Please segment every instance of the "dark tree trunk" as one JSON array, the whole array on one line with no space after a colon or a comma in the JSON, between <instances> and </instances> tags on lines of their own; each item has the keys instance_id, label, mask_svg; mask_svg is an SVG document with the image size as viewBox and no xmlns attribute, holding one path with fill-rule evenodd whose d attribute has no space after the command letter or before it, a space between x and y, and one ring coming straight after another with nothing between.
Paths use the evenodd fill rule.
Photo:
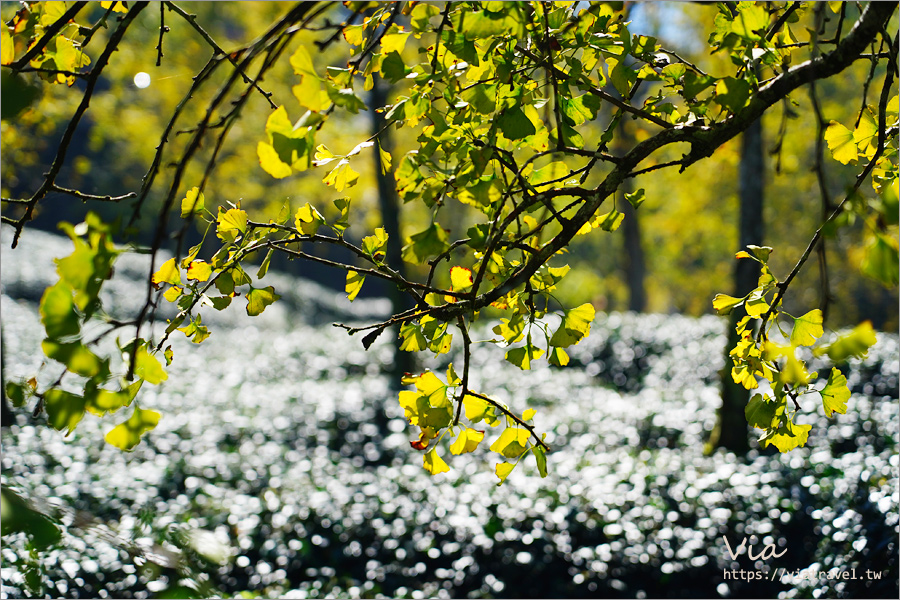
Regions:
<instances>
[{"instance_id":1,"label":"dark tree trunk","mask_svg":"<svg viewBox=\"0 0 900 600\"><path fill-rule=\"evenodd\" d=\"M742 152L739 170L740 219L739 224L739 248L743 249L748 245L763 245L764 164L761 120L756 120L742 135ZM738 341L735 329L738 320L745 316L743 309L732 311L728 326L728 343L726 349L726 363L721 374L722 388L722 404L718 413L718 422L711 440L711 446L718 447L743 455L749 450L748 427L744 412L750 393L741 385L734 382L731 376L732 361L728 353ZM734 295L740 298L756 287L760 272L758 262L744 259L736 261Z\"/></svg>"},{"instance_id":2,"label":"dark tree trunk","mask_svg":"<svg viewBox=\"0 0 900 600\"><path fill-rule=\"evenodd\" d=\"M624 261L625 275L629 293L628 311L641 312L645 311L647 302L645 286L644 284L646 271L645 257L641 241L641 235L640 224L637 211L633 207L624 197L620 203L620 210L624 214L623 229ZM633 192L630 180L626 180L620 188L624 194Z\"/></svg>"},{"instance_id":3,"label":"dark tree trunk","mask_svg":"<svg viewBox=\"0 0 900 600\"><path fill-rule=\"evenodd\" d=\"M383 173L378 149L373 152L375 159L375 171L377 182L379 206L382 217L382 225L388 235L386 251L386 263L396 270L402 277L406 278L405 267L401 256L402 242L399 213L400 203L392 173ZM383 114L374 110L385 105L387 101L388 90L383 82L376 77L370 96L373 135L377 135L381 148L392 154L393 142L390 127L385 127L386 123ZM392 386L397 389L401 388L400 380L404 373L415 371L415 359L412 353L400 350L399 329L391 328L388 333L394 338L394 358L390 376ZM412 307L412 303L409 297L395 286L389 286L387 291L391 304L392 314L398 314Z\"/></svg>"},{"instance_id":4,"label":"dark tree trunk","mask_svg":"<svg viewBox=\"0 0 900 600\"><path fill-rule=\"evenodd\" d=\"M633 179L627 179L618 187L622 194L619 204L619 210L624 214L624 220L622 224L624 257L623 264L626 284L629 291L628 310L636 312L645 312L647 302L645 286L646 265L644 252L641 241L641 233L638 213L623 194L634 192ZM634 145L635 141L628 126L623 119L618 128L618 135L615 143L623 154Z\"/></svg>"}]
</instances>

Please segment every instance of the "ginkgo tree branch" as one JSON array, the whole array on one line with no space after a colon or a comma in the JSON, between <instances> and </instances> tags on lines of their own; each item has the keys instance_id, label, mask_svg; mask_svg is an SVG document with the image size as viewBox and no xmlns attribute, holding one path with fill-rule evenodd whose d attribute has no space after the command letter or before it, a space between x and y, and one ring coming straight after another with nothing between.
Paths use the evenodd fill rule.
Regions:
<instances>
[{"instance_id":1,"label":"ginkgo tree branch","mask_svg":"<svg viewBox=\"0 0 900 600\"><path fill-rule=\"evenodd\" d=\"M73 116L69 121L58 146L57 153L39 188L29 200L24 213L14 224L15 230L11 246L15 249L26 223L32 219L35 207L55 185L55 180L65 161L69 146L73 139L77 128L83 116L87 111L97 83L112 54L117 48L129 26L141 11L147 6L149 2L135 2L123 18L111 36L104 50L98 58L88 77L82 99ZM30 51L14 64L13 68L24 66L31 58L26 59L32 51ZM54 26L77 7L79 11L86 3L78 3L53 24ZM45 39L49 33L49 28L47 34L32 50L47 43ZM75 12L67 18L71 19ZM56 31L62 28L61 24Z\"/></svg>"},{"instance_id":2,"label":"ginkgo tree branch","mask_svg":"<svg viewBox=\"0 0 900 600\"><path fill-rule=\"evenodd\" d=\"M196 30L201 37L213 50L216 56L220 56L224 57L236 68L238 68L238 62L237 58L241 52L240 50L228 54L210 35L206 30L197 23L196 15L189 13L177 5L173 2L166 1L161 3L161 14L162 16L162 7L164 6L185 20L192 28ZM267 101L272 109L278 108L276 103L271 98L273 94L262 89L255 80L253 86ZM159 51L161 56L163 21L161 16L160 32ZM243 72L241 74L245 83L249 83L253 80Z\"/></svg>"},{"instance_id":3,"label":"ginkgo tree branch","mask_svg":"<svg viewBox=\"0 0 900 600\"><path fill-rule=\"evenodd\" d=\"M655 115L633 106L626 102L621 100L599 88L593 85L585 84L585 86L591 93L621 109L638 117L667 129L673 127L673 125ZM553 78L557 78L568 79L568 75L532 52L518 44L515 48L524 55L550 72Z\"/></svg>"},{"instance_id":4,"label":"ginkgo tree branch","mask_svg":"<svg viewBox=\"0 0 900 600\"><path fill-rule=\"evenodd\" d=\"M148 312L153 305L153 293L152 276L155 272L156 257L168 228L169 215L186 169L192 158L202 144L206 131L215 112L224 101L237 81L239 74L243 77L245 71L253 60L270 45L278 43L283 32L291 25L300 21L314 5L301 3L276 22L246 51L242 53L240 63L207 106L205 113L176 166L171 181L168 192L163 200L151 246L151 262L147 288L147 295L137 319L135 337L139 338L141 329ZM133 353L127 376L132 378L136 365L136 357L137 353ZM257 77L262 77L263 72L262 68Z\"/></svg>"},{"instance_id":5,"label":"ginkgo tree branch","mask_svg":"<svg viewBox=\"0 0 900 600\"><path fill-rule=\"evenodd\" d=\"M843 211L846 204L856 193L875 167L884 152L887 133L886 110L895 73L888 69L880 96L879 109L878 136L876 150L861 173L857 177L853 186L847 193L844 198L817 230L800 258L784 281L777 284L777 292L769 308L763 316L759 336L764 332L764 325L772 315L783 298L789 286L806 262L820 240L827 225L831 222Z\"/></svg>"},{"instance_id":6,"label":"ginkgo tree branch","mask_svg":"<svg viewBox=\"0 0 900 600\"><path fill-rule=\"evenodd\" d=\"M567 246L580 229L590 220L606 199L616 191L621 183L639 163L663 147L680 142L688 142L692 150L681 159L681 170L710 155L721 145L741 133L767 109L799 87L811 81L832 76L849 66L879 32L897 7L892 3L871 2L865 8L851 31L828 53L791 68L774 78L754 95L746 106L722 122L711 125L681 125L668 128L639 143L625 155L599 186L591 191L581 191L585 200L578 212L562 227L560 232L501 284L473 299L433 308L429 313L445 322L454 319L459 315L481 309L523 284L554 255ZM564 188L553 193L568 194L573 192L573 188Z\"/></svg>"},{"instance_id":7,"label":"ginkgo tree branch","mask_svg":"<svg viewBox=\"0 0 900 600\"><path fill-rule=\"evenodd\" d=\"M68 24L72 21L79 12L89 4L83 0L75 3L68 9L55 21L50 26L45 29L42 37L22 55L19 59L8 66L14 71L18 71L26 67L30 61L39 55L50 41ZM147 4L145 3L136 3L139 4ZM138 12L143 8L142 6Z\"/></svg>"}]
</instances>

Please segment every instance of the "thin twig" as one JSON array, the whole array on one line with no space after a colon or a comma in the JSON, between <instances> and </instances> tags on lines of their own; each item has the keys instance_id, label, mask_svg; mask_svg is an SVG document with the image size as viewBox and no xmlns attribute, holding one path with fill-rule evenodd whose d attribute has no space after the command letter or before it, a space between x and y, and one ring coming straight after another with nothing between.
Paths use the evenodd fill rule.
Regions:
<instances>
[{"instance_id":1,"label":"thin twig","mask_svg":"<svg viewBox=\"0 0 900 600\"><path fill-rule=\"evenodd\" d=\"M441 39L445 25L450 23L449 16L449 12L452 6L452 2L447 1L445 4L442 14L442 18L437 31L433 57L431 63L432 73L436 72L439 63L438 58L438 53L441 42Z\"/></svg>"},{"instance_id":2,"label":"thin twig","mask_svg":"<svg viewBox=\"0 0 900 600\"><path fill-rule=\"evenodd\" d=\"M115 6L115 2L113 2L98 21L97 21L87 33L81 43L81 49L87 47L95 34L101 27L106 28L109 16L113 13Z\"/></svg>"},{"instance_id":3,"label":"thin twig","mask_svg":"<svg viewBox=\"0 0 900 600\"><path fill-rule=\"evenodd\" d=\"M550 81L553 93L553 110L557 128L557 134L556 147L557 151L561 151L564 145L563 134L563 123L560 104L560 98L557 79L555 75L555 69L545 69L545 73ZM543 39L547 60L547 64L552 65L554 64L550 39L550 28L547 14L548 8L546 2L542 2L542 10L544 25Z\"/></svg>"},{"instance_id":4,"label":"thin twig","mask_svg":"<svg viewBox=\"0 0 900 600\"><path fill-rule=\"evenodd\" d=\"M672 51L667 50L663 48L659 48L659 51L675 58L678 62L686 65L699 74L708 77L710 76L697 66L691 62Z\"/></svg>"},{"instance_id":5,"label":"thin twig","mask_svg":"<svg viewBox=\"0 0 900 600\"><path fill-rule=\"evenodd\" d=\"M832 210L832 201L829 191L824 162L824 150L825 144L824 135L827 125L818 98L816 81L812 80L809 85L809 96L816 120L817 134L815 148L815 171L820 194L822 215L823 220L827 219ZM819 268L820 294L819 307L822 313L823 320L827 320L829 304L831 299L827 260L826 240L823 239L817 247L817 255ZM817 22L812 37L812 56L816 58L819 54L818 34L819 23ZM822 3L816 7L816 17L819 22L824 18L826 4Z\"/></svg>"},{"instance_id":6,"label":"thin twig","mask_svg":"<svg viewBox=\"0 0 900 600\"><path fill-rule=\"evenodd\" d=\"M158 43L156 47L157 53L157 58L156 65L157 67L161 66L162 59L164 55L163 52L163 41L164 33L168 32L169 28L165 26L164 16L165 14L165 4L161 2L160 5L160 19Z\"/></svg>"},{"instance_id":7,"label":"thin twig","mask_svg":"<svg viewBox=\"0 0 900 600\"><path fill-rule=\"evenodd\" d=\"M588 81L582 80L581 84L589 91L593 94L621 109L627 112L667 129L674 127L673 125L658 117L641 109L635 107L594 86ZM516 49L523 54L550 71L556 76L564 78L569 78L566 73L558 69L553 65L549 65L539 57L530 51L517 44Z\"/></svg>"},{"instance_id":8,"label":"thin twig","mask_svg":"<svg viewBox=\"0 0 900 600\"><path fill-rule=\"evenodd\" d=\"M534 438L539 446L541 446L546 451L550 451L549 447L537 434L533 426L529 425L513 412L495 400L494 400L487 396L469 390L467 394L483 400L502 411L505 415L514 421L523 428L527 429Z\"/></svg>"},{"instance_id":9,"label":"thin twig","mask_svg":"<svg viewBox=\"0 0 900 600\"><path fill-rule=\"evenodd\" d=\"M213 49L216 54L225 57L233 66L238 67L238 58L246 48L230 53L226 53L215 41L196 21L196 15L190 14L185 11L173 2L164 2L167 8L180 16L190 24ZM261 88L257 84L253 87L258 90L269 103L272 109L277 108L277 104L271 99L272 92L267 92ZM243 72L240 73L245 83L249 83L252 79Z\"/></svg>"},{"instance_id":10,"label":"thin twig","mask_svg":"<svg viewBox=\"0 0 900 600\"><path fill-rule=\"evenodd\" d=\"M801 6L802 2L795 1L782 13L766 34L766 40L771 41L784 25L790 16Z\"/></svg>"},{"instance_id":11,"label":"thin twig","mask_svg":"<svg viewBox=\"0 0 900 600\"><path fill-rule=\"evenodd\" d=\"M633 178L646 173L674 166L681 166L684 162L681 160L669 161L671 162L660 163L637 171L633 171L625 175L626 178Z\"/></svg>"},{"instance_id":12,"label":"thin twig","mask_svg":"<svg viewBox=\"0 0 900 600\"><path fill-rule=\"evenodd\" d=\"M120 202L127 199L135 198L136 194L134 191L120 196L102 195L87 194L73 189L66 188L53 184L50 186L50 191L67 194L75 197L83 201Z\"/></svg>"},{"instance_id":13,"label":"thin twig","mask_svg":"<svg viewBox=\"0 0 900 600\"><path fill-rule=\"evenodd\" d=\"M31 72L58 75L62 75L68 77L72 77L84 79L90 76L90 71L84 72L78 72L67 70L39 67L26 66L18 71L20 73L27 73Z\"/></svg>"},{"instance_id":14,"label":"thin twig","mask_svg":"<svg viewBox=\"0 0 900 600\"><path fill-rule=\"evenodd\" d=\"M168 192L162 203L151 246L151 257L146 298L136 321L135 338L139 339L142 326L149 310L153 307L154 287L151 280L156 268L157 253L167 232L169 215L180 187L183 176L194 155L200 147L205 133L214 114L236 84L238 76L246 77L245 71L257 55L273 44L277 44L280 36L284 34L284 30L300 20L313 5L300 3L273 25L246 51L241 54L241 60L209 104L196 132L188 144L174 170ZM132 356L127 375L129 379L133 377L136 366L136 356ZM149 189L146 181L144 189Z\"/></svg>"},{"instance_id":15,"label":"thin twig","mask_svg":"<svg viewBox=\"0 0 900 600\"><path fill-rule=\"evenodd\" d=\"M841 213L846 203L852 198L869 175L884 152L886 137L886 109L894 76L894 72L888 69L879 104L879 116L878 139L876 151L864 169L857 178L853 186L842 201L834 210L825 222L818 228L809 244L795 266L784 281L777 284L777 292L770 307L762 317L758 338L759 340L764 335L765 325L784 296L789 286L807 260L821 237L825 227Z\"/></svg>"},{"instance_id":16,"label":"thin twig","mask_svg":"<svg viewBox=\"0 0 900 600\"><path fill-rule=\"evenodd\" d=\"M463 315L457 316L457 325L463 338L463 350L464 354L463 367L463 373L460 388L460 393L457 399L457 408L453 424L455 426L459 423L465 396L468 391L469 371L471 355L470 347L471 341Z\"/></svg>"}]
</instances>

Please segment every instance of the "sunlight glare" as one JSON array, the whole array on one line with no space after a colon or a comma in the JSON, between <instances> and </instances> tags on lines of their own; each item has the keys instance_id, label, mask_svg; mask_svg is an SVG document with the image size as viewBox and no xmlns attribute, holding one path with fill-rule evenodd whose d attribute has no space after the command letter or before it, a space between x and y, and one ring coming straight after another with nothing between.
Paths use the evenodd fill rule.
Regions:
<instances>
[{"instance_id":1,"label":"sunlight glare","mask_svg":"<svg viewBox=\"0 0 900 600\"><path fill-rule=\"evenodd\" d=\"M135 75L134 80L135 86L141 89L147 88L150 85L151 81L150 75L145 72L140 72Z\"/></svg>"}]
</instances>

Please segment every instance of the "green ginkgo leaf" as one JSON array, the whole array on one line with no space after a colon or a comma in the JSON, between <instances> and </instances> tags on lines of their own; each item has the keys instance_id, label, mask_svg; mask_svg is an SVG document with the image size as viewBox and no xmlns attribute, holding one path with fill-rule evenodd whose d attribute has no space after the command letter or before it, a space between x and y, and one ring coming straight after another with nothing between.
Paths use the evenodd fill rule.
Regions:
<instances>
[{"instance_id":1,"label":"green ginkgo leaf","mask_svg":"<svg viewBox=\"0 0 900 600\"><path fill-rule=\"evenodd\" d=\"M502 336L505 341L509 344L515 343L523 338L526 324L523 315L519 313L515 313L510 319L502 319L500 323L491 330L497 334Z\"/></svg>"},{"instance_id":2,"label":"green ginkgo leaf","mask_svg":"<svg viewBox=\"0 0 900 600\"><path fill-rule=\"evenodd\" d=\"M836 363L840 363L851 357L860 358L865 358L870 347L875 344L877 340L874 330L870 321L865 321L848 333L842 335L830 345L816 350L815 354L819 355L823 353L827 353L830 359Z\"/></svg>"},{"instance_id":3,"label":"green ginkgo leaf","mask_svg":"<svg viewBox=\"0 0 900 600\"><path fill-rule=\"evenodd\" d=\"M232 242L241 234L245 233L247 229L248 214L244 211L239 209L230 209L226 211L220 207L217 219L217 235L223 242Z\"/></svg>"},{"instance_id":4,"label":"green ginkgo leaf","mask_svg":"<svg viewBox=\"0 0 900 600\"><path fill-rule=\"evenodd\" d=\"M791 344L799 346L811 346L824 332L822 324L823 322L823 316L820 309L814 309L802 316L795 319L794 325L790 337Z\"/></svg>"},{"instance_id":5,"label":"green ginkgo leaf","mask_svg":"<svg viewBox=\"0 0 900 600\"><path fill-rule=\"evenodd\" d=\"M402 340L400 348L402 351L417 352L424 350L427 346L427 342L424 335L421 327L417 324L408 322L401 325L400 336Z\"/></svg>"},{"instance_id":6,"label":"green ginkgo leaf","mask_svg":"<svg viewBox=\"0 0 900 600\"><path fill-rule=\"evenodd\" d=\"M536 130L534 125L522 109L518 105L504 111L497 120L496 123L499 129L508 140L518 140L535 134Z\"/></svg>"},{"instance_id":7,"label":"green ginkgo leaf","mask_svg":"<svg viewBox=\"0 0 900 600\"><path fill-rule=\"evenodd\" d=\"M738 298L723 294L717 294L713 300L713 307L719 315L727 315L737 306L744 302L744 298Z\"/></svg>"},{"instance_id":8,"label":"green ginkgo leaf","mask_svg":"<svg viewBox=\"0 0 900 600\"><path fill-rule=\"evenodd\" d=\"M86 402L85 407L87 411L97 416L103 416L109 413L113 413L125 406L129 406L145 381L138 380L120 390L115 391L99 388L95 386L87 385L85 391L85 398Z\"/></svg>"},{"instance_id":9,"label":"green ginkgo leaf","mask_svg":"<svg viewBox=\"0 0 900 600\"><path fill-rule=\"evenodd\" d=\"M335 191L342 192L345 188L354 186L358 182L359 174L350 167L350 162L346 159L341 159L335 167L323 178L323 182L327 185L332 186L333 184Z\"/></svg>"},{"instance_id":10,"label":"green ginkgo leaf","mask_svg":"<svg viewBox=\"0 0 900 600\"><path fill-rule=\"evenodd\" d=\"M42 350L47 357L56 360L65 365L70 372L87 377L93 377L100 374L109 375L109 362L102 360L79 341L67 343L63 343L50 339L44 339L41 345Z\"/></svg>"},{"instance_id":11,"label":"green ginkgo leaf","mask_svg":"<svg viewBox=\"0 0 900 600\"><path fill-rule=\"evenodd\" d=\"M492 404L481 398L468 394L463 399L466 419L473 423L483 420L490 426L494 426L500 421L496 414L496 407Z\"/></svg>"},{"instance_id":12,"label":"green ginkgo leaf","mask_svg":"<svg viewBox=\"0 0 900 600\"><path fill-rule=\"evenodd\" d=\"M35 509L29 501L15 493L4 484L0 491L0 524L2 535L6 536L18 532L26 534L30 539L29 545L40 551L44 551L58 543L62 537L62 531L61 524L55 519ZM8 29L3 25L2 30Z\"/></svg>"},{"instance_id":13,"label":"green ginkgo leaf","mask_svg":"<svg viewBox=\"0 0 900 600\"><path fill-rule=\"evenodd\" d=\"M535 445L532 450L535 457L539 473L542 478L547 477L548 473L547 462L545 453L542 447L538 445Z\"/></svg>"},{"instance_id":14,"label":"green ginkgo leaf","mask_svg":"<svg viewBox=\"0 0 900 600\"><path fill-rule=\"evenodd\" d=\"M212 274L212 266L208 263L202 260L196 260L191 262L186 275L187 279L202 282L208 281L208 280Z\"/></svg>"},{"instance_id":15,"label":"green ginkgo leaf","mask_svg":"<svg viewBox=\"0 0 900 600\"><path fill-rule=\"evenodd\" d=\"M282 179L291 175L292 171L291 166L287 163L282 161L274 146L261 140L257 145L257 154L259 163L263 170L276 179Z\"/></svg>"},{"instance_id":16,"label":"green ginkgo leaf","mask_svg":"<svg viewBox=\"0 0 900 600\"><path fill-rule=\"evenodd\" d=\"M105 435L105 439L108 443L122 450L130 452L140 443L142 435L156 427L161 416L159 412L141 409L136 405L132 416L126 421L117 426Z\"/></svg>"},{"instance_id":17,"label":"green ginkgo leaf","mask_svg":"<svg viewBox=\"0 0 900 600\"><path fill-rule=\"evenodd\" d=\"M73 432L85 413L85 397L55 388L51 388L44 395L44 406L48 416L48 422L55 429L61 431L65 429L67 436Z\"/></svg>"},{"instance_id":18,"label":"green ginkgo leaf","mask_svg":"<svg viewBox=\"0 0 900 600\"><path fill-rule=\"evenodd\" d=\"M758 429L766 430L772 427L776 412L779 405L778 401L771 401L761 394L755 394L750 400L745 408L745 416L749 425Z\"/></svg>"},{"instance_id":19,"label":"green ginkgo leaf","mask_svg":"<svg viewBox=\"0 0 900 600\"><path fill-rule=\"evenodd\" d=\"M644 202L645 198L645 191L642 187L636 191L631 193L625 193L624 196L629 202L635 210Z\"/></svg>"},{"instance_id":20,"label":"green ginkgo leaf","mask_svg":"<svg viewBox=\"0 0 900 600\"><path fill-rule=\"evenodd\" d=\"M204 194L199 191L199 187L193 187L181 201L181 215L183 219L193 214L202 212L205 207L205 201Z\"/></svg>"},{"instance_id":21,"label":"green ginkgo leaf","mask_svg":"<svg viewBox=\"0 0 900 600\"><path fill-rule=\"evenodd\" d=\"M296 211L295 218L295 227L305 235L314 235L318 231L319 227L325 224L325 218L319 213L317 209L307 202Z\"/></svg>"},{"instance_id":22,"label":"green ginkgo leaf","mask_svg":"<svg viewBox=\"0 0 900 600\"><path fill-rule=\"evenodd\" d=\"M898 243L896 237L889 237L878 233L872 237L866 248L866 253L860 268L861 272L888 287L896 286L900 278L900 264L898 248Z\"/></svg>"},{"instance_id":23,"label":"green ginkgo leaf","mask_svg":"<svg viewBox=\"0 0 900 600\"><path fill-rule=\"evenodd\" d=\"M574 308L566 311L562 323L550 339L550 345L565 348L578 343L589 334L592 322L595 316L595 309L590 303L586 303Z\"/></svg>"},{"instance_id":24,"label":"green ginkgo leaf","mask_svg":"<svg viewBox=\"0 0 900 600\"><path fill-rule=\"evenodd\" d=\"M383 261L386 255L386 247L388 239L388 235L383 227L375 228L374 235L364 236L361 247L364 253L375 261L379 263Z\"/></svg>"},{"instance_id":25,"label":"green ginkgo leaf","mask_svg":"<svg viewBox=\"0 0 900 600\"><path fill-rule=\"evenodd\" d=\"M449 246L447 232L437 224L433 223L430 227L423 231L414 235L409 238L409 243L402 248L402 255L403 259L408 262L422 264L432 257L442 253Z\"/></svg>"},{"instance_id":26,"label":"green ginkgo leaf","mask_svg":"<svg viewBox=\"0 0 900 600\"><path fill-rule=\"evenodd\" d=\"M834 412L842 414L846 414L847 407L846 402L850 397L851 393L847 384L847 380L841 371L833 367L825 387L820 392L822 397L824 410L827 417L832 417Z\"/></svg>"},{"instance_id":27,"label":"green ginkgo leaf","mask_svg":"<svg viewBox=\"0 0 900 600\"><path fill-rule=\"evenodd\" d=\"M744 304L747 314L751 317L758 318L769 310L770 306L765 300L763 292L759 290L756 290L748 296Z\"/></svg>"},{"instance_id":28,"label":"green ginkgo leaf","mask_svg":"<svg viewBox=\"0 0 900 600\"><path fill-rule=\"evenodd\" d=\"M167 380L168 376L158 359L148 351L146 345L142 343L138 347L136 359L135 373L139 378L144 380L153 385L157 385L163 381Z\"/></svg>"},{"instance_id":29,"label":"green ginkgo leaf","mask_svg":"<svg viewBox=\"0 0 900 600\"><path fill-rule=\"evenodd\" d=\"M765 34L768 26L769 17L767 12L763 6L758 5L751 3L739 6L739 11L732 24L732 31L739 36L748 40L761 40Z\"/></svg>"},{"instance_id":30,"label":"green ginkgo leaf","mask_svg":"<svg viewBox=\"0 0 900 600\"><path fill-rule=\"evenodd\" d=\"M180 271L175 258L171 258L163 263L157 271L152 277L152 283L158 287L164 283L176 285L181 283Z\"/></svg>"},{"instance_id":31,"label":"green ginkgo leaf","mask_svg":"<svg viewBox=\"0 0 900 600\"><path fill-rule=\"evenodd\" d=\"M76 311L71 289L66 283L61 281L46 289L41 300L39 310L42 322L49 338L58 339L78 334L80 330L80 324L78 315Z\"/></svg>"},{"instance_id":32,"label":"green ginkgo leaf","mask_svg":"<svg viewBox=\"0 0 900 600\"><path fill-rule=\"evenodd\" d=\"M809 433L812 427L811 425L794 424L788 419L786 424L776 430L769 436L765 438L765 446L773 445L782 453L788 452L798 447L803 447L807 442Z\"/></svg>"},{"instance_id":33,"label":"green ginkgo leaf","mask_svg":"<svg viewBox=\"0 0 900 600\"><path fill-rule=\"evenodd\" d=\"M340 198L333 201L334 206L340 211L340 217L333 223L332 228L341 235L349 226L349 219L350 197L343 197L345 198Z\"/></svg>"},{"instance_id":34,"label":"green ginkgo leaf","mask_svg":"<svg viewBox=\"0 0 900 600\"><path fill-rule=\"evenodd\" d=\"M733 113L740 111L746 104L750 96L751 89L749 83L743 79L738 79L731 77L727 77L718 81L715 88L715 102L719 104L726 109Z\"/></svg>"},{"instance_id":35,"label":"green ginkgo leaf","mask_svg":"<svg viewBox=\"0 0 900 600\"><path fill-rule=\"evenodd\" d=\"M247 301L246 311L249 316L256 316L260 314L270 305L279 299L281 295L275 294L273 286L268 286L264 288L253 288L252 285L246 295Z\"/></svg>"},{"instance_id":36,"label":"green ginkgo leaf","mask_svg":"<svg viewBox=\"0 0 900 600\"><path fill-rule=\"evenodd\" d=\"M559 347L552 347L548 356L548 361L553 365L559 367L565 366L569 363L570 359L565 350Z\"/></svg>"},{"instance_id":37,"label":"green ginkgo leaf","mask_svg":"<svg viewBox=\"0 0 900 600\"><path fill-rule=\"evenodd\" d=\"M860 116L859 124L853 132L853 138L859 149L864 150L873 140L877 140L878 132L878 124L875 116L870 108L866 108Z\"/></svg>"},{"instance_id":38,"label":"green ginkgo leaf","mask_svg":"<svg viewBox=\"0 0 900 600\"><path fill-rule=\"evenodd\" d=\"M522 347L510 349L505 356L506 360L523 370L530 370L531 361L540 358L544 352L541 348L529 344Z\"/></svg>"}]
</instances>

